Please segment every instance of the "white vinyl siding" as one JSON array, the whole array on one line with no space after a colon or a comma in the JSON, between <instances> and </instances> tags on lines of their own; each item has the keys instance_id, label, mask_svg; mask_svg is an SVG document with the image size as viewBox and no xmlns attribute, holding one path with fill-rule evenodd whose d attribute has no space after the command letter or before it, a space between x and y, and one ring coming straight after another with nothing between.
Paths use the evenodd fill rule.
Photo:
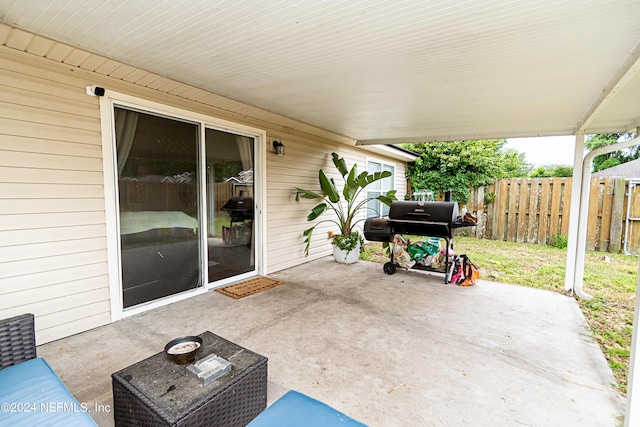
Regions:
<instances>
[{"instance_id":1,"label":"white vinyl siding","mask_svg":"<svg viewBox=\"0 0 640 427\"><path fill-rule=\"evenodd\" d=\"M0 46L0 205L0 318L28 312L36 314L36 343L41 344L112 322L107 247L108 234L105 209L105 195L99 98L85 95L85 87L94 83L122 93L266 131L266 195L263 214L266 218L264 275L330 254L332 249L326 233L337 229L327 224L316 229L308 258L304 257L302 232L311 225L305 219L314 201L294 202L294 186L318 190L318 169L322 168L337 180L341 180L331 161L331 152L335 151L345 158L349 166L357 162L360 171L366 170L367 150L349 145L352 141L341 136L186 85L180 85L180 97L142 86L142 82L153 86L160 81L159 76L122 64L105 76L86 70L91 61L99 66L108 62L93 54L86 54L80 67L67 63L70 57L82 62L77 50L72 50L63 65L35 55L44 55L57 44L34 36L25 53L6 46ZM403 193L404 162L382 159L396 166L396 188ZM271 154L273 138L282 141L286 147L286 156Z\"/></svg>"},{"instance_id":2,"label":"white vinyl siding","mask_svg":"<svg viewBox=\"0 0 640 427\"><path fill-rule=\"evenodd\" d=\"M310 210L319 201L302 199L298 204L294 199L295 192L294 187L320 191L318 180L318 170L322 169L340 185L342 178L335 168L331 158L331 152L335 152L344 157L349 168L356 162L359 171L366 171L367 153L357 148L329 142L316 142L279 134L270 136L269 140L275 139L283 141L286 147L286 155L282 157L272 154L267 157L267 197L268 219L267 241L268 249L267 253L269 273L296 265L303 262L332 254L332 248L328 235L329 231L337 232L337 225L329 223L321 224L314 230L308 258L304 258L304 248L302 232L316 223L305 221ZM403 200L405 191L404 177L406 164L386 158L384 163L395 166L394 185L398 192L397 197ZM358 226L363 227L363 222L359 222Z\"/></svg>"},{"instance_id":3,"label":"white vinyl siding","mask_svg":"<svg viewBox=\"0 0 640 427\"><path fill-rule=\"evenodd\" d=\"M0 55L0 204L0 318L31 312L37 316L37 340L39 344L110 322L110 307L106 255L106 240L99 112L96 104L78 89L80 82L75 78L52 79L37 66L13 61L7 55Z\"/></svg>"}]
</instances>

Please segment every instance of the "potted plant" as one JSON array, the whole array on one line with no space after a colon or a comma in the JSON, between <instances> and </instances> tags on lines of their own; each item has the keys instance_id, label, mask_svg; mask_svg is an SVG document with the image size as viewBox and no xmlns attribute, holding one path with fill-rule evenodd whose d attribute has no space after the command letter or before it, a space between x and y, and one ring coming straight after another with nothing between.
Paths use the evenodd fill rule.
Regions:
<instances>
[{"instance_id":1,"label":"potted plant","mask_svg":"<svg viewBox=\"0 0 640 427\"><path fill-rule=\"evenodd\" d=\"M373 197L359 198L361 192L372 183L391 176L391 172L387 171L371 173L365 171L359 174L355 163L349 171L344 159L332 152L333 163L341 175L344 182L342 193L338 189L333 178L329 178L321 168L319 174L320 193L296 187L296 201L300 202L300 198L323 200L313 208L307 217L307 221L315 221L325 212L333 212L336 216L322 220L303 232L305 239L305 255L308 255L312 233L319 224L326 222L337 224L339 234L334 235L332 242L334 246L334 258L340 263L352 263L358 260L364 240L358 231L354 228L357 223L364 220L364 214L358 219L359 214L370 208L366 205L372 200L379 200L390 207L392 200L397 200L395 195L396 190L389 191L384 195Z\"/></svg>"}]
</instances>

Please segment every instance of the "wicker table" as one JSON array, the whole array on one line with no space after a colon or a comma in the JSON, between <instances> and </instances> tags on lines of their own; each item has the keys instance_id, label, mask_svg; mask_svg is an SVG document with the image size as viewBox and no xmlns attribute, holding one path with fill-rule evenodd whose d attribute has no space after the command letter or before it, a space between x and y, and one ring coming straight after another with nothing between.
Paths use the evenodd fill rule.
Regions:
<instances>
[{"instance_id":1,"label":"wicker table","mask_svg":"<svg viewBox=\"0 0 640 427\"><path fill-rule=\"evenodd\" d=\"M199 335L203 340L203 344L197 356L197 360L213 353L229 361L233 366L232 372L205 386L187 374L185 365L176 365L162 352L148 358L113 374L112 378L114 402L114 418L117 426L208 426L229 427L244 426L266 408L267 384L267 358L250 351L207 331Z\"/></svg>"}]
</instances>

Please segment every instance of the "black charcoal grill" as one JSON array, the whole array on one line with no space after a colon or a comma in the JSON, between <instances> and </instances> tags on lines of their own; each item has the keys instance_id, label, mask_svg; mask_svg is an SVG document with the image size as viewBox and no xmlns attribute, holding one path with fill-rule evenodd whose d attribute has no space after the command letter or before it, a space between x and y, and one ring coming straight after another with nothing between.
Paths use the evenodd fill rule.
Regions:
<instances>
[{"instance_id":1,"label":"black charcoal grill","mask_svg":"<svg viewBox=\"0 0 640 427\"><path fill-rule=\"evenodd\" d=\"M227 202L221 209L225 212L229 214L231 218L231 225L235 222L241 222L246 220L250 220L254 218L253 199L250 197L231 197Z\"/></svg>"},{"instance_id":2,"label":"black charcoal grill","mask_svg":"<svg viewBox=\"0 0 640 427\"><path fill-rule=\"evenodd\" d=\"M445 259L445 271L437 270L416 264L413 268L435 271L445 272L445 283L448 283L449 259L449 251L450 243L453 238L453 229L461 227L469 226L473 224L463 223L458 214L458 204L453 202L417 201L393 201L390 208L388 218L370 218L365 221L364 232L366 239L370 241L391 242L396 234L406 234L442 238L446 240ZM397 264L393 261L393 252L390 261L384 265L385 274L394 274Z\"/></svg>"}]
</instances>

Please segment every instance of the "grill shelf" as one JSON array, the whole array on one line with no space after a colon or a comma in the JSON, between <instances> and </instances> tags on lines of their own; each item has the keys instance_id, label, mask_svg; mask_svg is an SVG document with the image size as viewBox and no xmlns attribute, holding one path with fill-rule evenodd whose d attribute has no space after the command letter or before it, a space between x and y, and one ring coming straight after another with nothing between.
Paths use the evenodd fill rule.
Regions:
<instances>
[{"instance_id":1,"label":"grill shelf","mask_svg":"<svg viewBox=\"0 0 640 427\"><path fill-rule=\"evenodd\" d=\"M391 205L388 218L370 218L366 220L364 228L365 239L372 241L392 242L393 236L397 234L401 235L406 234L440 238L445 240L445 271L417 264L411 268L416 269L444 273L445 284L449 284L449 248L453 243L453 229L472 226L476 224L464 223L458 215L457 203L453 202L398 201L393 201ZM392 251L390 261L384 264L383 269L386 274L390 275L394 274L398 265L394 260Z\"/></svg>"}]
</instances>

